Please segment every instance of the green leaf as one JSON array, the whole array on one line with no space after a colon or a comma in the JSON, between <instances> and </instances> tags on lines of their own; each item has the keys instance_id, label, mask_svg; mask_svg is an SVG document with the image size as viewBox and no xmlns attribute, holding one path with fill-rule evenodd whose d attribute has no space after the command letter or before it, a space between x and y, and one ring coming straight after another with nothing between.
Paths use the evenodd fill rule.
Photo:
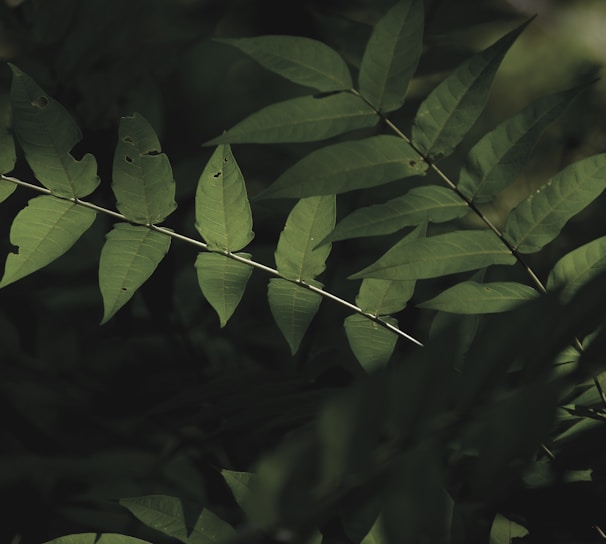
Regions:
<instances>
[{"instance_id":1,"label":"green leaf","mask_svg":"<svg viewBox=\"0 0 606 544\"><path fill-rule=\"evenodd\" d=\"M425 155L434 160L447 156L453 151L477 120L487 101L494 76L505 54L528 23L527 22L512 31L485 50L473 56L459 67L434 89L421 105L416 115L412 129L412 141Z\"/></svg>"},{"instance_id":2,"label":"green leaf","mask_svg":"<svg viewBox=\"0 0 606 544\"><path fill-rule=\"evenodd\" d=\"M407 280L437 277L458 272L468 271L495 264L515 264L515 258L503 244L490 231L471 230L452 232L418 240L407 244L398 243L373 264L349 278L358 279L367 277L398 280Z\"/></svg>"},{"instance_id":3,"label":"green leaf","mask_svg":"<svg viewBox=\"0 0 606 544\"><path fill-rule=\"evenodd\" d=\"M460 173L457 187L465 196L478 202L487 202L514 181L526 165L536 142L546 126L558 117L581 90L580 86L574 89L540 98L516 115L504 121L496 128L484 136L470 151L464 167Z\"/></svg>"},{"instance_id":4,"label":"green leaf","mask_svg":"<svg viewBox=\"0 0 606 544\"><path fill-rule=\"evenodd\" d=\"M567 301L571 299L578 289L592 278L606 269L606 235L581 246L570 252L561 258L555 265L549 274L547 281L547 289L552 290L563 289L562 294L563 299Z\"/></svg>"},{"instance_id":5,"label":"green leaf","mask_svg":"<svg viewBox=\"0 0 606 544\"><path fill-rule=\"evenodd\" d=\"M322 97L308 96L299 97L268 106L249 116L222 135L215 138L204 145L214 145L222 143L264 143L305 142L323 140L352 130L376 125L380 119L375 113L360 97L345 92Z\"/></svg>"},{"instance_id":6,"label":"green leaf","mask_svg":"<svg viewBox=\"0 0 606 544\"><path fill-rule=\"evenodd\" d=\"M120 504L126 508L138 519L146 525L187 544L212 544L225 542L235 535L235 531L231 526L207 509L203 509L198 517L194 516L195 523L192 528L187 521L187 513L181 499L162 495L150 495L141 497L120 499Z\"/></svg>"},{"instance_id":7,"label":"green leaf","mask_svg":"<svg viewBox=\"0 0 606 544\"><path fill-rule=\"evenodd\" d=\"M336 213L336 203L334 195L303 198L294 207L288 217L277 246L275 257L278 271L289 279L302 280L310 280L323 272L325 268L325 262L331 250L331 245L325 245L316 249L318 241L322 240L334 228Z\"/></svg>"},{"instance_id":8,"label":"green leaf","mask_svg":"<svg viewBox=\"0 0 606 544\"><path fill-rule=\"evenodd\" d=\"M242 509L244 512L248 512L248 502L251 492L252 483L255 481L256 475L248 472L238 472L225 469L221 469L221 473L232 493L237 503Z\"/></svg>"},{"instance_id":9,"label":"green leaf","mask_svg":"<svg viewBox=\"0 0 606 544\"><path fill-rule=\"evenodd\" d=\"M504 516L500 514L496 514L492 524L490 533L489 544L511 544L514 538L521 538L529 534L528 530L521 525L508 519Z\"/></svg>"},{"instance_id":10,"label":"green leaf","mask_svg":"<svg viewBox=\"0 0 606 544\"><path fill-rule=\"evenodd\" d=\"M368 533L362 540L359 544L389 544L389 542L386 538L383 528L381 516L379 516Z\"/></svg>"},{"instance_id":11,"label":"green leaf","mask_svg":"<svg viewBox=\"0 0 606 544\"><path fill-rule=\"evenodd\" d=\"M428 185L412 189L404 195L391 200L382 204L377 204L356 210L341 220L333 231L323 240L322 244L335 241L361 237L389 234L410 226L426 222L441 223L465 216L468 212L467 204L450 189L443 187Z\"/></svg>"},{"instance_id":12,"label":"green leaf","mask_svg":"<svg viewBox=\"0 0 606 544\"><path fill-rule=\"evenodd\" d=\"M390 358L395 348L397 341L397 335L375 322L358 314L354 314L347 317L344 322L344 326L350 347L356 358L367 372L372 372L386 365ZM397 327L398 323L397 320L386 316L383 320Z\"/></svg>"},{"instance_id":13,"label":"green leaf","mask_svg":"<svg viewBox=\"0 0 606 544\"><path fill-rule=\"evenodd\" d=\"M422 51L424 20L423 0L405 0L397 3L378 21L368 42L361 63L359 77L360 93L378 110L386 112L395 110L403 105L408 85L416 69Z\"/></svg>"},{"instance_id":14,"label":"green leaf","mask_svg":"<svg viewBox=\"0 0 606 544\"><path fill-rule=\"evenodd\" d=\"M166 155L160 152L161 146L151 125L139 113L129 117L125 117L120 120L119 138L113 162L113 181L112 188L117 199L117 208L131 222L143 224L156 224L162 222L177 206L174 200L175 186L171 165Z\"/></svg>"},{"instance_id":15,"label":"green leaf","mask_svg":"<svg viewBox=\"0 0 606 544\"><path fill-rule=\"evenodd\" d=\"M68 198L82 198L93 192L99 184L96 161L92 155L86 154L79 162L70 154L70 150L81 140L81 133L76 123L64 107L57 102L41 89L34 80L13 65L10 65L13 75L11 90L11 101L13 112L13 129L28 162L37 179L55 195Z\"/></svg>"},{"instance_id":16,"label":"green leaf","mask_svg":"<svg viewBox=\"0 0 606 544\"><path fill-rule=\"evenodd\" d=\"M137 290L150 277L169 250L171 237L143 226L137 226L124 223L119 223L114 225L113 229L107 234L106 241L102 249L99 264L99 284L104 306L104 313L101 324L105 323L115 315L117 311L129 301Z\"/></svg>"},{"instance_id":17,"label":"green leaf","mask_svg":"<svg viewBox=\"0 0 606 544\"><path fill-rule=\"evenodd\" d=\"M11 133L4 127L0 127L0 174L4 174L13 171L16 160L16 153L14 139Z\"/></svg>"},{"instance_id":18,"label":"green leaf","mask_svg":"<svg viewBox=\"0 0 606 544\"><path fill-rule=\"evenodd\" d=\"M252 228L252 216L246 190L244 178L234 157L229 145L221 145L214 152L199 179L196 194L196 228L211 249L219 249L229 251L237 251L245 247L255 237Z\"/></svg>"},{"instance_id":19,"label":"green leaf","mask_svg":"<svg viewBox=\"0 0 606 544\"><path fill-rule=\"evenodd\" d=\"M258 198L301 198L318 195L337 194L354 190L373 187L411 176L424 174L428 165L417 152L401 138L387 135L380 135L364 139L342 142L321 148L309 154L286 171L266 190Z\"/></svg>"},{"instance_id":20,"label":"green leaf","mask_svg":"<svg viewBox=\"0 0 606 544\"><path fill-rule=\"evenodd\" d=\"M219 254L213 253L199 253L195 263L199 286L204 296L218 314L221 327L225 326L238 305L243 295L248 281L252 273L252 267ZM240 252L239 256L249 259L252 255Z\"/></svg>"},{"instance_id":21,"label":"green leaf","mask_svg":"<svg viewBox=\"0 0 606 544\"><path fill-rule=\"evenodd\" d=\"M16 190L17 186L16 184L5 180L0 180L0 203L2 202L12 195L15 190Z\"/></svg>"},{"instance_id":22,"label":"green leaf","mask_svg":"<svg viewBox=\"0 0 606 544\"><path fill-rule=\"evenodd\" d=\"M296 353L303 337L312 320L319 308L322 299L320 295L283 279L271 278L268 287L268 299L271 311L278 326L288 343L292 354Z\"/></svg>"},{"instance_id":23,"label":"green leaf","mask_svg":"<svg viewBox=\"0 0 606 544\"><path fill-rule=\"evenodd\" d=\"M0 288L8 285L44 267L65 253L93 223L96 216L95 212L66 200L62 200L51 196L40 196L31 199L26 207L19 212L13 221L10 232L10 240L12 244L18 246L18 253L10 253L7 258L3 277L0 283Z\"/></svg>"},{"instance_id":24,"label":"green leaf","mask_svg":"<svg viewBox=\"0 0 606 544\"><path fill-rule=\"evenodd\" d=\"M313 39L297 36L259 36L261 37L234 39L216 39L218 42L233 46L239 49L266 68L300 85L311 87L323 92L337 91L351 89L353 85L349 69L340 55L334 50L323 43Z\"/></svg>"},{"instance_id":25,"label":"green leaf","mask_svg":"<svg viewBox=\"0 0 606 544\"><path fill-rule=\"evenodd\" d=\"M520 253L530 253L538 251L557 236L567 221L588 205L600 195L606 186L606 154L598 154L572 164L554 176L539 190L520 203L510 214L505 229L505 235Z\"/></svg>"},{"instance_id":26,"label":"green leaf","mask_svg":"<svg viewBox=\"0 0 606 544\"><path fill-rule=\"evenodd\" d=\"M400 311L405 308L407 303L413 295L416 282L407 280L403 281L388 280L368 278L363 281L356 299L356 303L363 311L377 316L389 314Z\"/></svg>"},{"instance_id":27,"label":"green leaf","mask_svg":"<svg viewBox=\"0 0 606 544\"><path fill-rule=\"evenodd\" d=\"M149 542L133 537L115 533L82 533L80 534L74 534L61 537L48 541L44 544L150 544Z\"/></svg>"},{"instance_id":28,"label":"green leaf","mask_svg":"<svg viewBox=\"0 0 606 544\"><path fill-rule=\"evenodd\" d=\"M478 283L473 281L465 281L447 289L437 296L417 306L421 308L439 310L459 314L479 314L504 312L523 302L538 296L538 292L529 286L513 282Z\"/></svg>"}]
</instances>

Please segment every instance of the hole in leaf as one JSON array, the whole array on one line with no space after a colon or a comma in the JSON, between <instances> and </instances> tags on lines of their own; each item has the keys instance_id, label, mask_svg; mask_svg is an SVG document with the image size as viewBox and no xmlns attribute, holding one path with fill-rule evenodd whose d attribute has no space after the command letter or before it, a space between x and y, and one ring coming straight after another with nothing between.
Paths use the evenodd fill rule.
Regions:
<instances>
[{"instance_id":1,"label":"hole in leaf","mask_svg":"<svg viewBox=\"0 0 606 544\"><path fill-rule=\"evenodd\" d=\"M125 136L123 139L123 142L128 143L134 143L133 139L129 136Z\"/></svg>"},{"instance_id":2,"label":"hole in leaf","mask_svg":"<svg viewBox=\"0 0 606 544\"><path fill-rule=\"evenodd\" d=\"M214 174L213 177L215 178L219 178L221 176L221 172L218 172Z\"/></svg>"},{"instance_id":3,"label":"hole in leaf","mask_svg":"<svg viewBox=\"0 0 606 544\"><path fill-rule=\"evenodd\" d=\"M228 158L226 157L224 157L224 162L227 163L228 162Z\"/></svg>"},{"instance_id":4,"label":"hole in leaf","mask_svg":"<svg viewBox=\"0 0 606 544\"><path fill-rule=\"evenodd\" d=\"M154 150L146 152L142 155L155 156L156 156L160 154L158 151Z\"/></svg>"},{"instance_id":5,"label":"hole in leaf","mask_svg":"<svg viewBox=\"0 0 606 544\"><path fill-rule=\"evenodd\" d=\"M125 287L122 287L121 290L122 291L126 291L129 290Z\"/></svg>"},{"instance_id":6,"label":"hole in leaf","mask_svg":"<svg viewBox=\"0 0 606 544\"><path fill-rule=\"evenodd\" d=\"M128 163L133 163L133 161L132 157L131 157L127 155L125 157L125 161Z\"/></svg>"},{"instance_id":7,"label":"hole in leaf","mask_svg":"<svg viewBox=\"0 0 606 544\"><path fill-rule=\"evenodd\" d=\"M34 99L31 103L33 106L39 109L42 109L48 105L48 99L44 96L39 96L38 98Z\"/></svg>"}]
</instances>

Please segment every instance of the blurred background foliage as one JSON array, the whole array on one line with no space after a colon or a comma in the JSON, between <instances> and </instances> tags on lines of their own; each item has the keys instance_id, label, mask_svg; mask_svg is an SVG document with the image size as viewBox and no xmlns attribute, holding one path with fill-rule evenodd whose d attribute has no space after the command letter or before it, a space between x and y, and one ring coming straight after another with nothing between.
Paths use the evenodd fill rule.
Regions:
<instances>
[{"instance_id":1,"label":"blurred background foliage","mask_svg":"<svg viewBox=\"0 0 606 544\"><path fill-rule=\"evenodd\" d=\"M362 373L337 325L346 316L340 308L325 303L296 356L292 358L270 315L265 296L267 278L255 272L240 308L224 330L198 290L194 268L195 250L176 243L152 279L112 321L100 328L101 300L96 283L98 256L109 221L99 216L94 226L68 254L46 269L0 292L0 403L4 422L0 431L0 486L5 497L0 538L7 543L17 535L26 544L85 529L124 532L145 538L150 536L116 505L117 498L152 493L174 494L212 505L233 522L233 503L215 469L246 470L288 431L307 423L327 394L351 382ZM373 24L393 2L383 0L4 0L0 1L0 61L15 63L74 114L85 137L74 153L92 152L97 158L103 185L92 200L112 208L111 165L119 118L139 111L153 124L174 167L179 207L168 226L193 237L193 198L197 180L211 151L201 145L262 106L307 92L266 71L237 51L211 39L287 33L320 39L340 52L355 70ZM485 47L530 14L538 15L513 47L498 73L489 107L460 150L442 166L455 177L467 147L482 134L538 97L600 77L606 56L606 7L601 0L426 0L425 50L406 105L392 119L406 131L420 102L442 77L473 52ZM521 199L570 162L606 150L606 84L599 80L545 133L524 176L487 210L498 224ZM234 149L252 197L294 162L319 144L263 146L242 144ZM329 289L353 301L357 285L342 278L366 264L396 237L337 243L323 279ZM604 196L568 224L563 235L532 263L540 273L549 269L562 254L605 233ZM253 202L256 238L254 258L272 264L275 245L291 201ZM21 192L1 206L0 245L3 258L12 247L7 234L13 217L31 195ZM339 213L401 193L401 187L393 184L365 193L339 199ZM425 338L429 333L429 319L411 307L399 318L402 328ZM10 71L0 66L0 123L9 124ZM30 182L33 178L22 160L14 175ZM423 283L424 298L437 289ZM410 346L400 345L398 355L411 353Z\"/></svg>"}]
</instances>

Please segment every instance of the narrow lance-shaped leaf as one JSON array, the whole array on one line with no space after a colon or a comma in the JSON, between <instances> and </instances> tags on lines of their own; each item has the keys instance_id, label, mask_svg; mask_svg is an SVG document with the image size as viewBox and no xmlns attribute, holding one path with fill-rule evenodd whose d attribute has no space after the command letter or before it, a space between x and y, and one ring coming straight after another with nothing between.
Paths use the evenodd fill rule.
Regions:
<instances>
[{"instance_id":1,"label":"narrow lance-shaped leaf","mask_svg":"<svg viewBox=\"0 0 606 544\"><path fill-rule=\"evenodd\" d=\"M0 126L0 174L4 174L12 171L16 161L16 154L14 140L12 134L4 127Z\"/></svg>"},{"instance_id":2,"label":"narrow lance-shaped leaf","mask_svg":"<svg viewBox=\"0 0 606 544\"><path fill-rule=\"evenodd\" d=\"M478 202L487 202L514 181L526 165L535 144L545 127L557 118L584 87L574 89L540 98L528 106L523 111L504 121L496 128L482 137L469 153L466 163L460 173L458 188L465 196Z\"/></svg>"},{"instance_id":3,"label":"narrow lance-shaped leaf","mask_svg":"<svg viewBox=\"0 0 606 544\"><path fill-rule=\"evenodd\" d=\"M215 138L204 145L214 145L222 143L261 143L306 142L323 140L352 130L377 125L379 118L372 109L359 97L347 92L343 92L326 96L307 96L299 97L268 106L249 116L222 135Z\"/></svg>"},{"instance_id":4,"label":"narrow lance-shaped leaf","mask_svg":"<svg viewBox=\"0 0 606 544\"><path fill-rule=\"evenodd\" d=\"M108 234L106 241L102 249L99 264L99 284L104 306L104 314L101 324L106 323L121 308L127 303L141 286L153 273L168 251L170 246L170 237L159 232L153 231L143 226L137 226L118 222Z\"/></svg>"},{"instance_id":5,"label":"narrow lance-shaped leaf","mask_svg":"<svg viewBox=\"0 0 606 544\"><path fill-rule=\"evenodd\" d=\"M39 196L30 200L27 206L19 212L13 221L10 232L10 240L12 244L18 246L18 253L9 253L6 262L4 275L0 283L0 288L8 285L46 266L69 250L80 237L92 224L96 216L95 212L66 200L57 199L51 196Z\"/></svg>"},{"instance_id":6,"label":"narrow lance-shaped leaf","mask_svg":"<svg viewBox=\"0 0 606 544\"><path fill-rule=\"evenodd\" d=\"M252 58L264 67L300 85L311 87L323 92L351 89L353 85L349 69L340 55L334 50L323 43L313 39L297 36L258 36L260 37L233 39L217 39L217 41L236 47Z\"/></svg>"},{"instance_id":7,"label":"narrow lance-shaped leaf","mask_svg":"<svg viewBox=\"0 0 606 544\"><path fill-rule=\"evenodd\" d=\"M487 101L494 76L505 54L528 23L525 23L509 33L485 50L475 55L459 67L434 89L421 105L416 115L412 129L412 141L425 155L434 160L447 156L453 151L477 120Z\"/></svg>"},{"instance_id":8,"label":"narrow lance-shaped leaf","mask_svg":"<svg viewBox=\"0 0 606 544\"><path fill-rule=\"evenodd\" d=\"M517 250L522 253L530 253L538 251L557 236L568 220L582 210L600 195L606 186L606 154L599 154L574 163L558 173L540 189L520 203L510 214L505 227L505 235Z\"/></svg>"},{"instance_id":9,"label":"narrow lance-shaped leaf","mask_svg":"<svg viewBox=\"0 0 606 544\"><path fill-rule=\"evenodd\" d=\"M394 5L377 23L367 45L361 62L359 78L360 92L378 110L386 112L396 110L403 104L408 85L416 69L422 50L424 19L423 0L402 0Z\"/></svg>"},{"instance_id":10,"label":"narrow lance-shaped leaf","mask_svg":"<svg viewBox=\"0 0 606 544\"><path fill-rule=\"evenodd\" d=\"M423 175L427 169L427 164L419 154L408 144L400 138L387 135L381 135L363 139L343 142L324 147L312 152L287 170L265 191L261 194L259 198L302 198L319 195L337 194L359 189L370 188L400 179L416 175Z\"/></svg>"},{"instance_id":11,"label":"narrow lance-shaped leaf","mask_svg":"<svg viewBox=\"0 0 606 544\"><path fill-rule=\"evenodd\" d=\"M81 139L81 133L75 121L62 105L57 102L41 89L34 80L13 65L10 65L13 75L11 90L11 101L13 112L13 130L25 154L26 159L37 179L55 195L68 198L82 198L93 192L99 183L96 161L92 155L86 154L79 162L69 152Z\"/></svg>"},{"instance_id":12,"label":"narrow lance-shaped leaf","mask_svg":"<svg viewBox=\"0 0 606 544\"><path fill-rule=\"evenodd\" d=\"M162 153L159 141L151 125L139 113L129 117L121 118L119 136L113 163L113 181L112 188L117 199L117 208L129 221L142 224L156 224L162 222L176 208L175 195L175 184L170 163L166 155Z\"/></svg>"},{"instance_id":13,"label":"narrow lance-shaped leaf","mask_svg":"<svg viewBox=\"0 0 606 544\"><path fill-rule=\"evenodd\" d=\"M45 544L152 544L147 541L134 537L116 533L80 533L59 537L46 542Z\"/></svg>"}]
</instances>

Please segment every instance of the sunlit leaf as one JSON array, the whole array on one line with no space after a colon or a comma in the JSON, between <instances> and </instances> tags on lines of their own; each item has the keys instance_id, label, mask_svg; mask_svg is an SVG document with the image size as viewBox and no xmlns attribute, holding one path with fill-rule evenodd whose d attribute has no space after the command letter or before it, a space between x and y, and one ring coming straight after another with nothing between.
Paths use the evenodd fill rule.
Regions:
<instances>
[{"instance_id":1,"label":"sunlit leaf","mask_svg":"<svg viewBox=\"0 0 606 544\"><path fill-rule=\"evenodd\" d=\"M485 105L489 95L491 84L505 54L528 23L525 23L503 37L487 49L476 54L460 66L435 88L423 102L417 112L412 129L412 140L423 153L434 160L447 156L453 151L477 120Z\"/></svg>"},{"instance_id":2,"label":"sunlit leaf","mask_svg":"<svg viewBox=\"0 0 606 544\"><path fill-rule=\"evenodd\" d=\"M118 222L108 234L106 241L102 249L99 264L99 283L104 305L104 312L102 324L108 321L123 306L127 303L141 286L153 273L168 251L170 246L170 237L143 226L137 226Z\"/></svg>"},{"instance_id":3,"label":"sunlit leaf","mask_svg":"<svg viewBox=\"0 0 606 544\"><path fill-rule=\"evenodd\" d=\"M10 240L13 245L18 246L18 253L9 253L6 262L4 275L0 283L0 288L10 284L44 267L68 251L79 238L92 224L96 216L95 212L66 200L62 200L51 196L41 196L31 199L26 207L19 212L13 221L10 232Z\"/></svg>"},{"instance_id":4,"label":"sunlit leaf","mask_svg":"<svg viewBox=\"0 0 606 544\"><path fill-rule=\"evenodd\" d=\"M220 145L212 155L199 179L196 194L196 227L198 231L211 248L216 248L229 251L237 251L247 246L254 236L252 229L252 216L246 190L244 178L234 157L228 145Z\"/></svg>"},{"instance_id":5,"label":"sunlit leaf","mask_svg":"<svg viewBox=\"0 0 606 544\"><path fill-rule=\"evenodd\" d=\"M82 533L80 534L74 534L61 537L48 541L44 544L150 544L149 542L133 537L115 533Z\"/></svg>"},{"instance_id":6,"label":"sunlit leaf","mask_svg":"<svg viewBox=\"0 0 606 544\"><path fill-rule=\"evenodd\" d=\"M573 163L550 179L543 187L520 203L510 214L505 227L505 235L520 253L530 253L538 251L557 236L568 220L582 210L600 195L606 186L606 154L599 154Z\"/></svg>"},{"instance_id":7,"label":"sunlit leaf","mask_svg":"<svg viewBox=\"0 0 606 544\"><path fill-rule=\"evenodd\" d=\"M359 78L360 93L378 110L388 112L399 108L403 104L408 85L415 71L422 51L424 22L423 17L423 0L405 0L397 3L378 21L368 42L361 62Z\"/></svg>"},{"instance_id":8,"label":"sunlit leaf","mask_svg":"<svg viewBox=\"0 0 606 544\"><path fill-rule=\"evenodd\" d=\"M222 143L260 143L305 142L323 140L355 129L374 126L380 119L375 113L361 98L350 93L345 92L323 96L303 96L268 106L248 117L223 134L206 143L205 145L214 145Z\"/></svg>"},{"instance_id":9,"label":"sunlit leaf","mask_svg":"<svg viewBox=\"0 0 606 544\"><path fill-rule=\"evenodd\" d=\"M375 322L358 314L353 314L345 319L344 326L350 347L356 358L367 372L371 372L384 366L389 360L395 348L397 341L397 335ZM397 327L398 322L394 318L384 317L383 320Z\"/></svg>"},{"instance_id":10,"label":"sunlit leaf","mask_svg":"<svg viewBox=\"0 0 606 544\"><path fill-rule=\"evenodd\" d=\"M511 544L514 538L521 538L529 534L528 530L523 526L511 520L500 514L496 514L492 524L490 533L489 544Z\"/></svg>"},{"instance_id":11,"label":"sunlit leaf","mask_svg":"<svg viewBox=\"0 0 606 544\"><path fill-rule=\"evenodd\" d=\"M461 171L457 187L465 196L478 202L488 201L514 181L526 165L536 142L547 125L557 118L577 95L582 88L576 88L560 93L541 97L516 115L502 122L497 128L483 136L477 144L470 151L465 165Z\"/></svg>"},{"instance_id":12,"label":"sunlit leaf","mask_svg":"<svg viewBox=\"0 0 606 544\"><path fill-rule=\"evenodd\" d=\"M92 155L86 154L79 162L69 152L81 139L81 134L77 124L65 108L41 89L34 80L13 65L10 65L13 75L11 90L11 101L13 112L13 129L28 162L37 179L55 195L70 198L74 197L82 198L93 192L99 183L96 161Z\"/></svg>"},{"instance_id":13,"label":"sunlit leaf","mask_svg":"<svg viewBox=\"0 0 606 544\"><path fill-rule=\"evenodd\" d=\"M217 39L217 41L236 47L251 57L257 62L266 68L298 84L314 88L320 91L326 92L350 89L353 85L349 69L344 61L337 52L323 43L316 40L300 36L281 36L262 36L250 38L230 39Z\"/></svg>"},{"instance_id":14,"label":"sunlit leaf","mask_svg":"<svg viewBox=\"0 0 606 544\"><path fill-rule=\"evenodd\" d=\"M13 136L6 128L0 126L0 174L4 174L12 171L16 161L16 154Z\"/></svg>"},{"instance_id":15,"label":"sunlit leaf","mask_svg":"<svg viewBox=\"0 0 606 544\"><path fill-rule=\"evenodd\" d=\"M147 224L161 223L176 208L175 195L175 184L170 163L166 155L162 153L159 141L151 125L139 113L129 117L125 117L120 120L119 138L113 162L113 181L112 188L117 199L117 209L134 223Z\"/></svg>"},{"instance_id":16,"label":"sunlit leaf","mask_svg":"<svg viewBox=\"0 0 606 544\"><path fill-rule=\"evenodd\" d=\"M221 327L224 327L238 305L244 293L249 278L252 272L252 267L219 254L211 253L199 253L195 263L199 286L204 296L218 314ZM237 255L247 258L251 258L250 254L242 253Z\"/></svg>"},{"instance_id":17,"label":"sunlit leaf","mask_svg":"<svg viewBox=\"0 0 606 544\"><path fill-rule=\"evenodd\" d=\"M417 152L401 138L387 135L380 135L364 139L342 142L321 148L309 154L286 171L265 191L261 194L259 198L301 198L317 195L338 194L358 189L369 188L407 177L424 174L428 165Z\"/></svg>"}]
</instances>

